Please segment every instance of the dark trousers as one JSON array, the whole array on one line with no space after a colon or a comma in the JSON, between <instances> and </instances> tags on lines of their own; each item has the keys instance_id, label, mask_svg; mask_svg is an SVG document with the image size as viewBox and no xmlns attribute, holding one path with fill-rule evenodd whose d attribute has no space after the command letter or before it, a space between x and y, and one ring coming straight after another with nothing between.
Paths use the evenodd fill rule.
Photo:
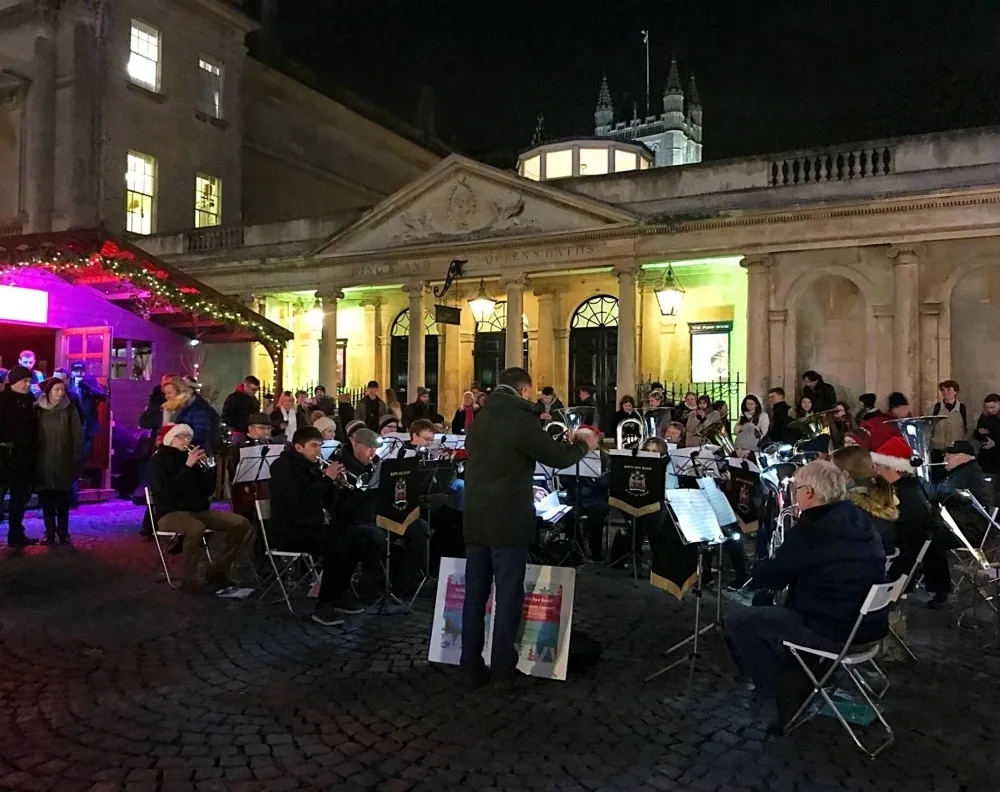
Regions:
<instances>
[{"instance_id":1,"label":"dark trousers","mask_svg":"<svg viewBox=\"0 0 1000 792\"><path fill-rule=\"evenodd\" d=\"M729 559L733 572L732 586L740 587L745 583L747 578L746 561L743 544L742 534L733 538L728 539L722 546L723 556ZM714 561L717 555L717 550L706 554L704 569L708 572L712 572Z\"/></svg>"},{"instance_id":2,"label":"dark trousers","mask_svg":"<svg viewBox=\"0 0 1000 792\"><path fill-rule=\"evenodd\" d=\"M774 696L778 690L779 679L785 676L790 664L795 663L782 645L782 641L786 640L802 645L838 653L843 647L815 633L803 624L801 615L792 609L779 606L762 607L752 606L734 610L725 616L723 623L723 637L732 658L740 672L751 678L759 694L767 697Z\"/></svg>"},{"instance_id":3,"label":"dark trousers","mask_svg":"<svg viewBox=\"0 0 1000 792\"><path fill-rule=\"evenodd\" d=\"M32 492L32 485L22 482L10 482L8 486L9 495L8 528L7 543L23 539L25 535L23 523L24 514Z\"/></svg>"},{"instance_id":4,"label":"dark trousers","mask_svg":"<svg viewBox=\"0 0 1000 792\"><path fill-rule=\"evenodd\" d=\"M494 603L492 617L493 626L491 664L493 679L508 680L515 676L518 656L516 645L524 598L524 582L527 559L527 548L492 547L469 544L466 548L466 581L462 623L462 667L471 670L481 669L484 664L482 655L485 644L485 629L486 607L490 596L491 586L495 583Z\"/></svg>"},{"instance_id":5,"label":"dark trousers","mask_svg":"<svg viewBox=\"0 0 1000 792\"><path fill-rule=\"evenodd\" d=\"M952 582L949 561L949 551L957 545L957 541L951 533L938 532L934 535L923 560L923 577L926 590L932 594L946 595L952 593Z\"/></svg>"},{"instance_id":6,"label":"dark trousers","mask_svg":"<svg viewBox=\"0 0 1000 792\"><path fill-rule=\"evenodd\" d=\"M69 537L68 528L69 513L73 497L73 490L47 490L39 490L38 496L43 515L46 539L51 540L57 533L62 540Z\"/></svg>"},{"instance_id":7,"label":"dark trousers","mask_svg":"<svg viewBox=\"0 0 1000 792\"><path fill-rule=\"evenodd\" d=\"M377 531L370 530L371 526L353 525L340 528L326 526L321 530L297 536L292 540L282 543L280 549L295 552L305 552L322 561L323 570L317 605L338 601L348 589L355 569L359 563L367 570L373 565L377 568L385 550Z\"/></svg>"}]
</instances>

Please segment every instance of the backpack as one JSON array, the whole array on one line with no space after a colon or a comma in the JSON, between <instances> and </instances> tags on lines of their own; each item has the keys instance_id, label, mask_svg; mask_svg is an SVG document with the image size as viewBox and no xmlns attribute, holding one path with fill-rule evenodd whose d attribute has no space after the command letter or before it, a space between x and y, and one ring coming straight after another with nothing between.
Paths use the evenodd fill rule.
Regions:
<instances>
[{"instance_id":1,"label":"backpack","mask_svg":"<svg viewBox=\"0 0 1000 792\"><path fill-rule=\"evenodd\" d=\"M963 424L963 435L968 434L968 425L966 407L965 402L959 402L959 409ZM941 412L942 406L942 402L937 402L933 409L932 415L937 416Z\"/></svg>"}]
</instances>

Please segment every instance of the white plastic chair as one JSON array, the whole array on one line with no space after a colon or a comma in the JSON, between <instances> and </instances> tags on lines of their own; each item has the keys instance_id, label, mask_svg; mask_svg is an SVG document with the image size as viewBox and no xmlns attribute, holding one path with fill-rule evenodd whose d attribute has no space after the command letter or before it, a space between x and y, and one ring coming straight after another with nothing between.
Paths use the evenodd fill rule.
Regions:
<instances>
[{"instance_id":1,"label":"white plastic chair","mask_svg":"<svg viewBox=\"0 0 1000 792\"><path fill-rule=\"evenodd\" d=\"M151 523L153 536L165 575L166 581L175 591L180 587L172 579L166 557L166 552L164 548L164 543L174 541L181 534L174 532L161 530L158 525L154 507L153 496L148 486L144 490L147 507ZM205 533L202 538L202 543L209 561L211 564L211 556L208 541L208 535L212 532L206 529Z\"/></svg>"},{"instance_id":2,"label":"white plastic chair","mask_svg":"<svg viewBox=\"0 0 1000 792\"><path fill-rule=\"evenodd\" d=\"M267 524L271 517L271 500L256 500L255 505L261 536L264 542L265 554L270 562L274 573L274 578L266 588L262 590L260 597L261 601L274 586L278 586L289 612L295 613L289 595L306 584L311 585L320 584L320 573L314 558L310 554L303 552L275 550L270 545L267 532ZM290 579L298 561L305 565L306 573L297 580Z\"/></svg>"},{"instance_id":3,"label":"white plastic chair","mask_svg":"<svg viewBox=\"0 0 1000 792\"><path fill-rule=\"evenodd\" d=\"M860 674L860 667L873 661L881 646L878 642L853 651L851 645L863 620L870 614L885 609L898 599L899 592L905 589L907 576L902 576L896 582L873 585L861 607L859 615L843 648L838 654L787 641L782 643L797 661L812 683L813 690L784 727L786 734L809 720L816 714L810 708L816 696L820 696L859 748L873 758L894 741L894 733L882 713L878 701L881 697L874 694L869 684ZM828 691L841 671L849 678L876 715L887 736L874 750L868 748L836 707ZM828 668L818 679L806 662L807 656L831 662Z\"/></svg>"}]
</instances>

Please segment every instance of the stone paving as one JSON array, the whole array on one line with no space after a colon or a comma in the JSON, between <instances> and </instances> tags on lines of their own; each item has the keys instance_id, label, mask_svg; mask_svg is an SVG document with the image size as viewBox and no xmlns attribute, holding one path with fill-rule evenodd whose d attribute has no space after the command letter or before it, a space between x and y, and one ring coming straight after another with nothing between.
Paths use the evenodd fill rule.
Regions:
<instances>
[{"instance_id":1,"label":"stone paving","mask_svg":"<svg viewBox=\"0 0 1000 792\"><path fill-rule=\"evenodd\" d=\"M912 610L909 641L921 662L886 665L893 683L885 701L898 741L873 763L863 756L834 722L822 717L784 739L766 738L744 691L721 674L697 674L691 698L684 698L686 673L669 674L647 684L642 679L659 665L661 651L690 631L692 607L621 574L585 567L578 576L575 624L606 645L600 665L563 683L540 681L518 696L501 696L491 688L463 695L452 669L431 666L426 659L432 599L426 597L411 616L359 616L343 628L325 629L274 606L191 598L172 591L159 578L154 546L135 536L142 511L122 503L83 507L72 517L76 546L0 554L0 789L109 792L308 790L697 790L701 792L832 790L975 792L999 789L997 760L1000 662L980 649L989 635L956 629L955 614ZM726 666L715 640L708 642L705 659L720 670ZM38 520L32 520L28 533L39 535Z\"/></svg>"}]
</instances>

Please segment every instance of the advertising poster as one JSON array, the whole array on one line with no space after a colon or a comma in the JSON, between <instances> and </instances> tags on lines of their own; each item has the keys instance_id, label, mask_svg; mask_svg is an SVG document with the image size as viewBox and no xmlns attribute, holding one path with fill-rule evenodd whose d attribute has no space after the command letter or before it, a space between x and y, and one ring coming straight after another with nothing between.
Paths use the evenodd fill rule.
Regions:
<instances>
[{"instance_id":1,"label":"advertising poster","mask_svg":"<svg viewBox=\"0 0 1000 792\"><path fill-rule=\"evenodd\" d=\"M525 577L525 598L518 635L519 671L534 676L562 680L566 678L575 585L575 569L528 564ZM456 665L460 663L461 651L462 613L465 594L465 559L443 558L441 563L429 651L429 661ZM483 654L485 662L489 665L492 633L490 620L493 602L492 595L487 606L486 643Z\"/></svg>"}]
</instances>

